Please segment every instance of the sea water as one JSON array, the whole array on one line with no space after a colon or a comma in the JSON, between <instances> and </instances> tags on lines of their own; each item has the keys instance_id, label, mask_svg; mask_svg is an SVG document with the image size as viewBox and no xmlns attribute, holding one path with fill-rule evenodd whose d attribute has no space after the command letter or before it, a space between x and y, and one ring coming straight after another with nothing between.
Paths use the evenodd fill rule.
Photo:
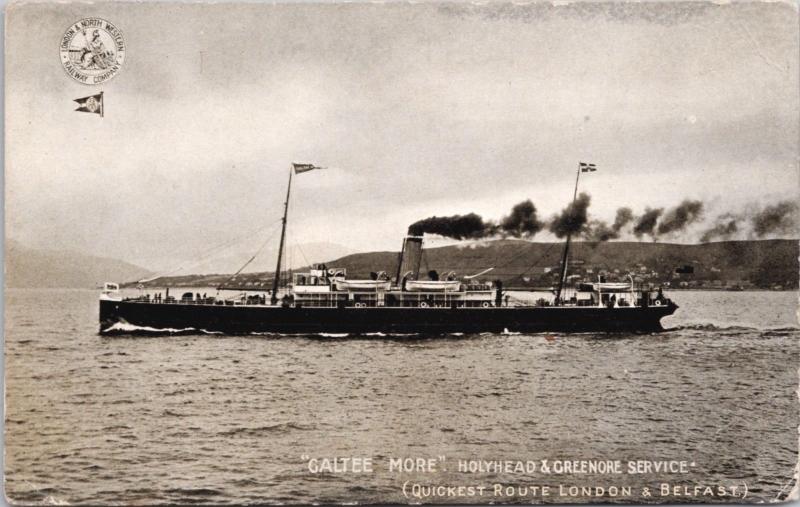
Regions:
<instances>
[{"instance_id":1,"label":"sea water","mask_svg":"<svg viewBox=\"0 0 800 507\"><path fill-rule=\"evenodd\" d=\"M668 493L693 494L695 485L748 485L747 501L771 501L788 495L798 455L798 372L800 340L795 292L670 292L681 309L663 322L669 331L650 335L535 334L335 337L228 336L200 334L116 337L98 336L96 291L19 289L6 291L6 494L13 502L60 504L238 504L324 502L444 502L448 503L658 501L659 497L642 497L643 488L682 487ZM405 497L402 490L406 482L435 493L445 486L500 488L500 497ZM575 474L584 461L648 464L648 474ZM371 473L309 471L309 460L370 459ZM438 470L388 470L391 459L434 460ZM543 475L538 468L543 459L574 463L568 474ZM688 474L666 474L652 469L658 462L693 463ZM469 463L498 463L521 462L521 470L502 467L469 473ZM672 496L669 501L727 501L731 498ZM536 497L546 486L553 495Z\"/></svg>"}]
</instances>

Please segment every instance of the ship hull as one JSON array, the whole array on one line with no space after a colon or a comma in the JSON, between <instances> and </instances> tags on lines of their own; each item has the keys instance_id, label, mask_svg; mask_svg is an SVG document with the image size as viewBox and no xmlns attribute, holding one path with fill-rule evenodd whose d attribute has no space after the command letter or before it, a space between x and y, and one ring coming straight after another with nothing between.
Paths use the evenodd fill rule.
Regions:
<instances>
[{"instance_id":1,"label":"ship hull","mask_svg":"<svg viewBox=\"0 0 800 507\"><path fill-rule=\"evenodd\" d=\"M193 330L231 334L266 333L297 334L345 333L429 334L492 332L662 332L661 319L673 313L678 307L671 303L661 306L610 308L588 307L501 307L479 308L427 308L387 307L347 308L288 307L175 304L106 300L100 300L100 334L131 333L132 329L145 328L167 332L179 330Z\"/></svg>"}]
</instances>

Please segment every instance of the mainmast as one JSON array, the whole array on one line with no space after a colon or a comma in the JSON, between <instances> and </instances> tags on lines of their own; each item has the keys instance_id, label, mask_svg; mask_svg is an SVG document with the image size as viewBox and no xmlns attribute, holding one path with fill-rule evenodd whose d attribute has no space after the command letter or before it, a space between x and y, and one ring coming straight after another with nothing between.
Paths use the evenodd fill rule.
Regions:
<instances>
[{"instance_id":1,"label":"mainmast","mask_svg":"<svg viewBox=\"0 0 800 507\"><path fill-rule=\"evenodd\" d=\"M568 232L562 257L558 289L557 289L555 300L556 305L561 303L561 296L566 279L567 273L568 254L571 241L571 232ZM590 164L579 162L576 175L576 181L574 191L572 204L574 205L577 197L577 192L580 174L583 172L593 171L597 170L595 164Z\"/></svg>"},{"instance_id":2,"label":"mainmast","mask_svg":"<svg viewBox=\"0 0 800 507\"><path fill-rule=\"evenodd\" d=\"M291 188L292 176L295 167L290 167L289 178L287 189L286 199L284 205L284 212L282 220L282 227L279 245L276 270L275 271L272 290L271 303L273 305L277 304L278 299L277 294L280 279L282 258L284 247L286 228L287 224L288 208Z\"/></svg>"}]
</instances>

